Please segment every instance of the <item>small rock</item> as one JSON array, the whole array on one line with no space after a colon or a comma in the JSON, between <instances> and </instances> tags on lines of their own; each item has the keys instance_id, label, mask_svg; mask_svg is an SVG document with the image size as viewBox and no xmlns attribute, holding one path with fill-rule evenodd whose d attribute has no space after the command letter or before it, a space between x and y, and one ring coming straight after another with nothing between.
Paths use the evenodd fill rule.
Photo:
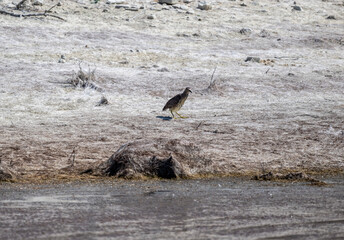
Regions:
<instances>
[{"instance_id":1,"label":"small rock","mask_svg":"<svg viewBox=\"0 0 344 240\"><path fill-rule=\"evenodd\" d=\"M204 10L211 10L212 9L212 5L209 4L211 3L203 2L199 2L198 7L199 9Z\"/></svg>"},{"instance_id":2,"label":"small rock","mask_svg":"<svg viewBox=\"0 0 344 240\"><path fill-rule=\"evenodd\" d=\"M239 32L239 33L244 35L248 35L252 33L252 30L248 28L242 28Z\"/></svg>"},{"instance_id":3,"label":"small rock","mask_svg":"<svg viewBox=\"0 0 344 240\"><path fill-rule=\"evenodd\" d=\"M179 4L175 4L177 5L173 5L173 8L179 9L187 11L191 9L187 6Z\"/></svg>"},{"instance_id":4,"label":"small rock","mask_svg":"<svg viewBox=\"0 0 344 240\"><path fill-rule=\"evenodd\" d=\"M270 36L270 35L267 31L263 29L259 34L260 37L264 38Z\"/></svg>"},{"instance_id":5,"label":"small rock","mask_svg":"<svg viewBox=\"0 0 344 240\"><path fill-rule=\"evenodd\" d=\"M65 63L67 61L63 58L60 58L58 61L58 63Z\"/></svg>"},{"instance_id":6,"label":"small rock","mask_svg":"<svg viewBox=\"0 0 344 240\"><path fill-rule=\"evenodd\" d=\"M10 3L6 5L7 8L12 9L16 8L16 4Z\"/></svg>"},{"instance_id":7,"label":"small rock","mask_svg":"<svg viewBox=\"0 0 344 240\"><path fill-rule=\"evenodd\" d=\"M43 6L44 1L42 0L35 0L35 2L34 0L32 4L36 6Z\"/></svg>"},{"instance_id":8,"label":"small rock","mask_svg":"<svg viewBox=\"0 0 344 240\"><path fill-rule=\"evenodd\" d=\"M191 35L186 33L178 33L180 32L176 33L176 36L181 37L191 37Z\"/></svg>"},{"instance_id":9,"label":"small rock","mask_svg":"<svg viewBox=\"0 0 344 240\"><path fill-rule=\"evenodd\" d=\"M244 3L240 4L240 6L244 7L248 6Z\"/></svg>"},{"instance_id":10,"label":"small rock","mask_svg":"<svg viewBox=\"0 0 344 240\"><path fill-rule=\"evenodd\" d=\"M161 11L163 7L159 6L153 6L155 7L150 7L149 10L156 11ZM165 4L165 6L166 6L166 5Z\"/></svg>"},{"instance_id":11,"label":"small rock","mask_svg":"<svg viewBox=\"0 0 344 240\"><path fill-rule=\"evenodd\" d=\"M156 18L155 15L151 14L153 15L149 15L148 14L147 19L151 19L151 20Z\"/></svg>"},{"instance_id":12,"label":"small rock","mask_svg":"<svg viewBox=\"0 0 344 240\"><path fill-rule=\"evenodd\" d=\"M107 9L103 9L102 13L103 12L109 12L109 10Z\"/></svg>"},{"instance_id":13,"label":"small rock","mask_svg":"<svg viewBox=\"0 0 344 240\"><path fill-rule=\"evenodd\" d=\"M183 0L184 3L188 4L192 2L194 0Z\"/></svg>"},{"instance_id":14,"label":"small rock","mask_svg":"<svg viewBox=\"0 0 344 240\"><path fill-rule=\"evenodd\" d=\"M107 0L106 4L123 4L127 2L124 0Z\"/></svg>"},{"instance_id":15,"label":"small rock","mask_svg":"<svg viewBox=\"0 0 344 240\"><path fill-rule=\"evenodd\" d=\"M195 13L193 9L190 8L190 9L185 12L188 14L194 14Z\"/></svg>"},{"instance_id":16,"label":"small rock","mask_svg":"<svg viewBox=\"0 0 344 240\"><path fill-rule=\"evenodd\" d=\"M296 75L292 73L288 73L288 76L292 77L290 76L294 76Z\"/></svg>"},{"instance_id":17,"label":"small rock","mask_svg":"<svg viewBox=\"0 0 344 240\"><path fill-rule=\"evenodd\" d=\"M173 5L178 3L178 0L159 0L160 5L161 4L164 4Z\"/></svg>"},{"instance_id":18,"label":"small rock","mask_svg":"<svg viewBox=\"0 0 344 240\"><path fill-rule=\"evenodd\" d=\"M98 102L97 106L108 105L109 103L107 99L105 98L107 97L102 96L101 100Z\"/></svg>"},{"instance_id":19,"label":"small rock","mask_svg":"<svg viewBox=\"0 0 344 240\"><path fill-rule=\"evenodd\" d=\"M139 9L139 8L132 6L133 7L125 8L125 10L134 11L138 11Z\"/></svg>"},{"instance_id":20,"label":"small rock","mask_svg":"<svg viewBox=\"0 0 344 240\"><path fill-rule=\"evenodd\" d=\"M161 72L169 72L169 70L165 67L159 69L156 71Z\"/></svg>"},{"instance_id":21,"label":"small rock","mask_svg":"<svg viewBox=\"0 0 344 240\"><path fill-rule=\"evenodd\" d=\"M326 18L327 19L336 20L335 16L331 15Z\"/></svg>"},{"instance_id":22,"label":"small rock","mask_svg":"<svg viewBox=\"0 0 344 240\"><path fill-rule=\"evenodd\" d=\"M302 8L299 6L292 6L293 10L298 11L302 11Z\"/></svg>"},{"instance_id":23,"label":"small rock","mask_svg":"<svg viewBox=\"0 0 344 240\"><path fill-rule=\"evenodd\" d=\"M116 5L115 8L118 9L123 8L126 9L131 7L129 5L121 4L120 5Z\"/></svg>"},{"instance_id":24,"label":"small rock","mask_svg":"<svg viewBox=\"0 0 344 240\"><path fill-rule=\"evenodd\" d=\"M120 61L119 64L129 64L129 61L127 60L122 60L124 61Z\"/></svg>"},{"instance_id":25,"label":"small rock","mask_svg":"<svg viewBox=\"0 0 344 240\"><path fill-rule=\"evenodd\" d=\"M250 61L253 62L258 62L259 63L260 62L260 58L258 57L247 57L245 61L246 62Z\"/></svg>"}]
</instances>

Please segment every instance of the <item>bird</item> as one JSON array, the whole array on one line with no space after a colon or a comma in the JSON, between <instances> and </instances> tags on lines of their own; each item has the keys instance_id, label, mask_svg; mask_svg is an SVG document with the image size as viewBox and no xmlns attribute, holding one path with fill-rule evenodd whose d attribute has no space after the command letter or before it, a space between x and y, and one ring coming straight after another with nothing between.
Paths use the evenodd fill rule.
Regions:
<instances>
[{"instance_id":1,"label":"bird","mask_svg":"<svg viewBox=\"0 0 344 240\"><path fill-rule=\"evenodd\" d=\"M176 111L179 111L188 97L189 93L193 93L192 92L188 86L182 93L175 96L169 100L168 101L165 105L163 109L163 111L169 109L171 113L173 118L175 118L174 114L172 113L174 112L181 118L188 118L183 116L182 116Z\"/></svg>"}]
</instances>

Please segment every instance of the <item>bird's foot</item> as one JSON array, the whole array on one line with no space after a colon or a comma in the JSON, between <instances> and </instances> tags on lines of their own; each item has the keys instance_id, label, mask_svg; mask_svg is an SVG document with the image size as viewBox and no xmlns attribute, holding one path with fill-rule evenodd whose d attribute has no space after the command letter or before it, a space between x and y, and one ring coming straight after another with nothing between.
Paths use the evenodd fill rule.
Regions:
<instances>
[{"instance_id":1,"label":"bird's foot","mask_svg":"<svg viewBox=\"0 0 344 240\"><path fill-rule=\"evenodd\" d=\"M188 118L190 117L180 115L180 114L176 112L179 117L182 118Z\"/></svg>"}]
</instances>

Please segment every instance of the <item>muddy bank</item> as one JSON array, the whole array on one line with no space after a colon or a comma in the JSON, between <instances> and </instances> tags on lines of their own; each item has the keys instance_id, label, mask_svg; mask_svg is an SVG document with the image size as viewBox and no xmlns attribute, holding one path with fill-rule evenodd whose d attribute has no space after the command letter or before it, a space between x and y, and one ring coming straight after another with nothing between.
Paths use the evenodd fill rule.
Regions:
<instances>
[{"instance_id":1,"label":"muddy bank","mask_svg":"<svg viewBox=\"0 0 344 240\"><path fill-rule=\"evenodd\" d=\"M105 162L93 169L86 170L82 173L103 176L112 176L129 179L140 179L146 177L154 177L171 179L172 178L185 178L208 177L236 175L247 176L256 174L250 169L238 171L236 166L226 159L217 160L212 156L203 152L201 148L192 143L175 139L173 140L159 138L159 139L142 140L125 144L118 150ZM264 173L261 175L256 175L251 179L258 180L276 180L299 181L305 181L316 182L316 180L299 171L315 172L319 174L328 173L334 174L344 172L339 168L331 169L319 166L315 170L310 166L303 165L301 168L297 165L282 169L278 174L273 174L268 166L261 165L261 168L255 171Z\"/></svg>"},{"instance_id":2,"label":"muddy bank","mask_svg":"<svg viewBox=\"0 0 344 240\"><path fill-rule=\"evenodd\" d=\"M260 164L260 167L256 169L249 168L240 170L232 163L225 159L217 159L213 156L202 151L202 148L198 147L194 144L184 140L174 140L159 138L160 139L141 140L128 143L122 146L109 158L98 164L94 164L85 168L83 165L75 166L73 158L70 166L54 171L45 171L29 173L24 175L10 174L0 170L0 181L9 182L34 182L38 183L51 182L58 182L86 180L103 180L109 178L116 178L138 180L138 179L145 180L153 178L168 179L197 179L240 176L249 179L261 181L278 181L301 182L307 182L317 185L325 184L317 179L319 177L340 175L344 173L341 168L332 168L324 166L319 166L315 167L304 165L300 166L296 165L292 165L288 168L273 169L273 167ZM76 157L72 153L70 158Z\"/></svg>"}]
</instances>

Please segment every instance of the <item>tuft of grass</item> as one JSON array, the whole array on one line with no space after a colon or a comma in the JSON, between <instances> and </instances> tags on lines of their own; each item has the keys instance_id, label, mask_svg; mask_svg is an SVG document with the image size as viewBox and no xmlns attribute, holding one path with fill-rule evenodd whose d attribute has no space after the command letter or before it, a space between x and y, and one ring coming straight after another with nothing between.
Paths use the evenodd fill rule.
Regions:
<instances>
[{"instance_id":1,"label":"tuft of grass","mask_svg":"<svg viewBox=\"0 0 344 240\"><path fill-rule=\"evenodd\" d=\"M207 88L208 91L217 91L218 89L216 83L216 79L214 79L214 75L217 68L216 66L214 70L215 71L213 71L209 85Z\"/></svg>"},{"instance_id":2,"label":"tuft of grass","mask_svg":"<svg viewBox=\"0 0 344 240\"><path fill-rule=\"evenodd\" d=\"M96 68L92 70L89 68L87 72L81 67L81 64L79 64L79 68L78 72L74 73L72 77L69 81L71 85L75 87L88 88L94 89L98 91L102 91L102 89L98 87L95 83L97 80L95 72L96 72Z\"/></svg>"}]
</instances>

